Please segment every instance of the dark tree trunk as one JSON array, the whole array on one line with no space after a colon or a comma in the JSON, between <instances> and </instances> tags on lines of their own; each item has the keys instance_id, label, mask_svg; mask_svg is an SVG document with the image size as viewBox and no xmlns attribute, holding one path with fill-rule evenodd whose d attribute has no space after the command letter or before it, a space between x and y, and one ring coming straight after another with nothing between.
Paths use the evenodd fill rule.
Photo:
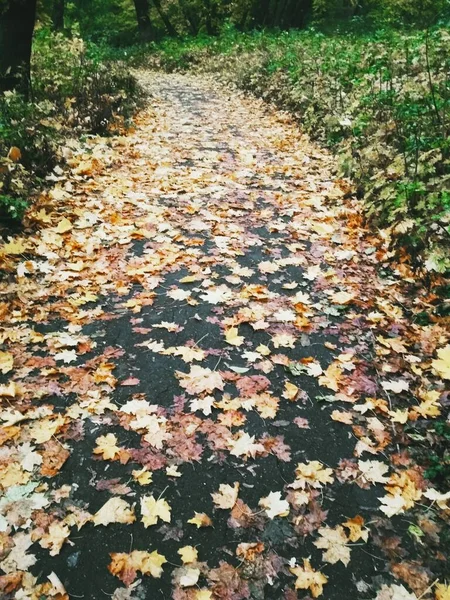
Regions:
<instances>
[{"instance_id":1,"label":"dark tree trunk","mask_svg":"<svg viewBox=\"0 0 450 600\"><path fill-rule=\"evenodd\" d=\"M0 9L0 91L5 91L17 89L27 95L30 89L30 67L33 33L35 24L37 0L7 0L5 8Z\"/></svg>"},{"instance_id":2,"label":"dark tree trunk","mask_svg":"<svg viewBox=\"0 0 450 600\"><path fill-rule=\"evenodd\" d=\"M205 10L205 24L206 30L208 35L215 35L217 32L214 21L216 14L216 8L215 4L210 1L212 0L204 0Z\"/></svg>"},{"instance_id":3,"label":"dark tree trunk","mask_svg":"<svg viewBox=\"0 0 450 600\"><path fill-rule=\"evenodd\" d=\"M64 27L65 0L54 0L53 5L52 15L52 19L53 27L55 31L63 31Z\"/></svg>"},{"instance_id":4,"label":"dark tree trunk","mask_svg":"<svg viewBox=\"0 0 450 600\"><path fill-rule=\"evenodd\" d=\"M145 42L153 40L153 27L149 15L149 5L148 0L134 0L134 4L137 18L138 29L141 40Z\"/></svg>"},{"instance_id":5,"label":"dark tree trunk","mask_svg":"<svg viewBox=\"0 0 450 600\"><path fill-rule=\"evenodd\" d=\"M163 11L160 0L153 0L153 4L155 5L156 9L162 20L169 35L175 37L179 36L177 32L164 11Z\"/></svg>"},{"instance_id":6,"label":"dark tree trunk","mask_svg":"<svg viewBox=\"0 0 450 600\"><path fill-rule=\"evenodd\" d=\"M256 25L264 27L265 26L270 25L269 20L270 11L271 7L271 0L261 0L254 3L253 9L253 13L254 19Z\"/></svg>"},{"instance_id":7,"label":"dark tree trunk","mask_svg":"<svg viewBox=\"0 0 450 600\"><path fill-rule=\"evenodd\" d=\"M197 21L193 17L191 10L184 0L179 0L179 4L184 17L189 27L189 30L192 35L195 36L198 34L199 29Z\"/></svg>"}]
</instances>

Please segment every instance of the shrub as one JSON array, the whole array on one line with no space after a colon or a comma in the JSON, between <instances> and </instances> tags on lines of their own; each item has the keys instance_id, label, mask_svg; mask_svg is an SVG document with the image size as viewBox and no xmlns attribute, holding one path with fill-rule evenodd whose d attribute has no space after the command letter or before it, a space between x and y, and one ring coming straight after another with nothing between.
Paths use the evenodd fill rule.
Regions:
<instances>
[{"instance_id":1,"label":"shrub","mask_svg":"<svg viewBox=\"0 0 450 600\"><path fill-rule=\"evenodd\" d=\"M31 102L27 102L20 94L11 92L0 95L0 158L0 195L0 217L6 215L19 219L23 216L25 201L42 185L44 176L62 159L60 149L68 137L77 137L83 133L106 133L115 127L123 127L131 117L141 99L137 82L123 62L104 62L102 54L94 44L87 45L77 36L68 38L61 34L51 34L44 29L36 33L32 66L33 89ZM20 160L13 161L6 158L11 147L20 149Z\"/></svg>"}]
</instances>

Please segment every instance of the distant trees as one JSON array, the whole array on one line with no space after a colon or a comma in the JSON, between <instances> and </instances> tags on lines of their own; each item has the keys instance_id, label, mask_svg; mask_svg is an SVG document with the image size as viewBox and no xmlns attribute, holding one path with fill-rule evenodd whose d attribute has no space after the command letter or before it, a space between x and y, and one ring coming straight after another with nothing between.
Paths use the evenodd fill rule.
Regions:
<instances>
[{"instance_id":1,"label":"distant trees","mask_svg":"<svg viewBox=\"0 0 450 600\"><path fill-rule=\"evenodd\" d=\"M37 0L0 0L0 92L15 89L19 89L28 95L30 85L30 67L33 33L35 24Z\"/></svg>"},{"instance_id":2,"label":"distant trees","mask_svg":"<svg viewBox=\"0 0 450 600\"><path fill-rule=\"evenodd\" d=\"M53 0L52 15L53 28L57 31L62 31L64 28L65 1L65 0Z\"/></svg>"}]
</instances>

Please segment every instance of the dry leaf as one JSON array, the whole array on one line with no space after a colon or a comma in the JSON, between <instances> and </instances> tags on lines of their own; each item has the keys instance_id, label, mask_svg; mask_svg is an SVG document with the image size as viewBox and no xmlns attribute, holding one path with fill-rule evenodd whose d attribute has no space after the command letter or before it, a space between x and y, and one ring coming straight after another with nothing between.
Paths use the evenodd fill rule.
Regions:
<instances>
[{"instance_id":1,"label":"dry leaf","mask_svg":"<svg viewBox=\"0 0 450 600\"><path fill-rule=\"evenodd\" d=\"M197 526L197 528L206 527L212 526L212 522L209 516L208 517L205 513L201 513L195 512L193 517L187 521L188 523L193 524Z\"/></svg>"},{"instance_id":2,"label":"dry leaf","mask_svg":"<svg viewBox=\"0 0 450 600\"><path fill-rule=\"evenodd\" d=\"M106 502L93 517L92 520L95 526L102 525L107 525L110 523L117 523L128 524L133 523L136 519L133 507L126 501L118 497L113 497Z\"/></svg>"},{"instance_id":3,"label":"dry leaf","mask_svg":"<svg viewBox=\"0 0 450 600\"><path fill-rule=\"evenodd\" d=\"M329 468L325 468L323 464L318 461L309 461L306 463L298 463L295 473L296 473L296 482L290 486L292 487L305 489L307 487L312 487L318 489L329 483L333 483L333 470Z\"/></svg>"},{"instance_id":4,"label":"dry leaf","mask_svg":"<svg viewBox=\"0 0 450 600\"><path fill-rule=\"evenodd\" d=\"M232 509L237 501L239 489L239 482L235 482L233 486L226 484L220 484L219 488L219 492L211 494L214 503L218 508L225 509Z\"/></svg>"},{"instance_id":5,"label":"dry leaf","mask_svg":"<svg viewBox=\"0 0 450 600\"><path fill-rule=\"evenodd\" d=\"M150 575L155 578L160 578L163 570L161 566L167 562L164 556L155 551L150 552L134 550L130 553L111 553L110 555L112 560L108 568L111 573L121 579L128 587L136 578L138 570L144 575Z\"/></svg>"},{"instance_id":6,"label":"dry leaf","mask_svg":"<svg viewBox=\"0 0 450 600\"><path fill-rule=\"evenodd\" d=\"M319 597L323 592L323 587L329 579L319 571L315 571L311 566L309 559L303 559L303 567L299 566L290 568L290 572L296 576L295 589L300 589L305 590L310 589L313 598Z\"/></svg>"},{"instance_id":7,"label":"dry leaf","mask_svg":"<svg viewBox=\"0 0 450 600\"><path fill-rule=\"evenodd\" d=\"M160 518L164 522L171 522L171 508L165 499L155 499L153 495L151 496L144 496L141 500L141 507L142 521L144 524L145 528L156 524Z\"/></svg>"},{"instance_id":8,"label":"dry leaf","mask_svg":"<svg viewBox=\"0 0 450 600\"><path fill-rule=\"evenodd\" d=\"M107 434L108 435L96 437L96 442L97 446L94 449L94 454L101 454L103 459L108 460L113 460L120 455L120 449L117 445L117 439L115 435L111 433Z\"/></svg>"},{"instance_id":9,"label":"dry leaf","mask_svg":"<svg viewBox=\"0 0 450 600\"><path fill-rule=\"evenodd\" d=\"M317 548L325 550L323 553L323 560L331 564L335 564L340 560L346 567L350 561L350 547L348 547L348 539L342 526L338 525L336 528L324 527L319 528L318 532L321 537L317 540L313 542Z\"/></svg>"},{"instance_id":10,"label":"dry leaf","mask_svg":"<svg viewBox=\"0 0 450 600\"><path fill-rule=\"evenodd\" d=\"M281 492L270 492L268 496L259 500L259 505L265 509L267 515L271 520L277 516L284 517L288 515L290 510L289 503L285 500L281 500Z\"/></svg>"},{"instance_id":11,"label":"dry leaf","mask_svg":"<svg viewBox=\"0 0 450 600\"><path fill-rule=\"evenodd\" d=\"M181 548L180 548L177 552L180 556L183 563L186 564L193 563L197 562L198 556L198 552L196 548L192 546L185 546Z\"/></svg>"}]
</instances>

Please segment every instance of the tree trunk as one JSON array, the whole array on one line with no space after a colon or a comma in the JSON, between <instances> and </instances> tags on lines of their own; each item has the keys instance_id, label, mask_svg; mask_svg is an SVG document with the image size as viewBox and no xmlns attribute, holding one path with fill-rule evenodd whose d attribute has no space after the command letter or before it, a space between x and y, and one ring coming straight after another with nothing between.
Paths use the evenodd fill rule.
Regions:
<instances>
[{"instance_id":1,"label":"tree trunk","mask_svg":"<svg viewBox=\"0 0 450 600\"><path fill-rule=\"evenodd\" d=\"M206 31L208 35L216 35L217 31L214 22L216 14L216 8L214 3L209 0L204 0L205 12L205 23Z\"/></svg>"},{"instance_id":2,"label":"tree trunk","mask_svg":"<svg viewBox=\"0 0 450 600\"><path fill-rule=\"evenodd\" d=\"M271 0L261 0L254 3L253 8L253 15L255 23L258 26L264 27L264 26L268 25L268 21L270 13L271 5Z\"/></svg>"},{"instance_id":3,"label":"tree trunk","mask_svg":"<svg viewBox=\"0 0 450 600\"><path fill-rule=\"evenodd\" d=\"M65 0L54 0L53 4L52 17L53 29L56 31L64 31L64 20L65 4Z\"/></svg>"},{"instance_id":4,"label":"tree trunk","mask_svg":"<svg viewBox=\"0 0 450 600\"><path fill-rule=\"evenodd\" d=\"M33 33L35 24L37 0L8 0L4 9L0 11L0 91L6 91L17 89L27 95L30 89L30 67Z\"/></svg>"},{"instance_id":5,"label":"tree trunk","mask_svg":"<svg viewBox=\"0 0 450 600\"><path fill-rule=\"evenodd\" d=\"M149 5L148 0L134 0L134 4L137 18L138 29L141 40L145 42L151 41L153 38L153 29L151 21L149 15Z\"/></svg>"},{"instance_id":6,"label":"tree trunk","mask_svg":"<svg viewBox=\"0 0 450 600\"><path fill-rule=\"evenodd\" d=\"M186 4L185 0L179 0L179 4L184 17L189 27L191 35L195 36L198 34L199 28L197 23L194 19L190 7Z\"/></svg>"},{"instance_id":7,"label":"tree trunk","mask_svg":"<svg viewBox=\"0 0 450 600\"><path fill-rule=\"evenodd\" d=\"M165 26L167 31L171 36L176 37L178 36L178 34L174 27L165 13L162 8L160 0L153 0L153 4L154 4Z\"/></svg>"}]
</instances>

